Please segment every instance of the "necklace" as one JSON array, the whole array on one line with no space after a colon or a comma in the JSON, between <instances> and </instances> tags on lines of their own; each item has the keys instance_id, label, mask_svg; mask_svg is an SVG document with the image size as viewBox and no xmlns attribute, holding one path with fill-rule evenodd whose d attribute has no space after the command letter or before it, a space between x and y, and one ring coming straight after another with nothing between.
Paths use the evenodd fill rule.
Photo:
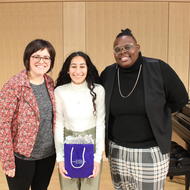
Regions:
<instances>
[{"instance_id":1,"label":"necklace","mask_svg":"<svg viewBox=\"0 0 190 190\"><path fill-rule=\"evenodd\" d=\"M118 82L119 93L122 98L126 98L130 96L133 92L136 87L137 84L139 79L142 67L142 64L141 64L139 69L137 77L134 85L132 89L129 93L130 94L124 95L122 94L120 84L119 70L119 66L117 70Z\"/></svg>"}]
</instances>

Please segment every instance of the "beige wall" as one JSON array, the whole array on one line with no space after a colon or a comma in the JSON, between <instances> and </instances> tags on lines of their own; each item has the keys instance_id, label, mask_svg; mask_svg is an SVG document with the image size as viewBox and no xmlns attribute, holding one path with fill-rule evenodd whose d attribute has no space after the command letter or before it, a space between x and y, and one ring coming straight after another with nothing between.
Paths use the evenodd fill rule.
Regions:
<instances>
[{"instance_id":1,"label":"beige wall","mask_svg":"<svg viewBox=\"0 0 190 190\"><path fill-rule=\"evenodd\" d=\"M61 3L47 3L0 3L0 56L1 58L0 63L1 67L0 82L1 87L6 80L14 74L19 72L23 67L24 69L22 59L24 49L28 42L34 39L38 38L42 38L47 39L53 43L57 51L57 60L55 66L55 70L58 70L60 68L58 63L62 62L63 52L63 4Z\"/></svg>"},{"instance_id":2,"label":"beige wall","mask_svg":"<svg viewBox=\"0 0 190 190\"><path fill-rule=\"evenodd\" d=\"M6 1L0 0L0 45L1 64L0 87L14 74L20 71L23 67L22 58L24 49L28 42L36 38L43 38L52 42L56 49L57 54L55 67L51 75L55 79L60 69L64 58L73 51L78 50L86 51L90 56L100 71L106 66L114 62L112 51L112 44L115 37L120 30L128 27L132 29L141 47L143 55L162 59L170 64L174 68L188 88L189 78L190 34L190 2L153 2L135 1L137 2L125 1L113 2L103 1L92 2L90 1L78 1L74 2L64 1L39 1L34 0L22 2L23 1Z\"/></svg>"}]
</instances>

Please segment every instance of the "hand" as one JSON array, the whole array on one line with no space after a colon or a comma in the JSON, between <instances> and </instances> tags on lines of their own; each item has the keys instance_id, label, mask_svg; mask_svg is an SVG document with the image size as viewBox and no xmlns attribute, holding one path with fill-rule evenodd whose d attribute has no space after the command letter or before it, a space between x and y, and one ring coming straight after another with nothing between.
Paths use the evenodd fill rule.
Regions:
<instances>
[{"instance_id":1,"label":"hand","mask_svg":"<svg viewBox=\"0 0 190 190\"><path fill-rule=\"evenodd\" d=\"M100 168L100 163L96 162L94 162L94 165L93 174L88 177L89 178L94 178L99 174Z\"/></svg>"},{"instance_id":2,"label":"hand","mask_svg":"<svg viewBox=\"0 0 190 190\"><path fill-rule=\"evenodd\" d=\"M65 178L70 179L72 179L64 174L68 174L66 170L65 169L64 163L65 162L62 161L58 162L58 167L60 174Z\"/></svg>"},{"instance_id":3,"label":"hand","mask_svg":"<svg viewBox=\"0 0 190 190\"><path fill-rule=\"evenodd\" d=\"M15 169L10 170L4 171L5 175L7 175L9 177L14 177L15 175Z\"/></svg>"}]
</instances>

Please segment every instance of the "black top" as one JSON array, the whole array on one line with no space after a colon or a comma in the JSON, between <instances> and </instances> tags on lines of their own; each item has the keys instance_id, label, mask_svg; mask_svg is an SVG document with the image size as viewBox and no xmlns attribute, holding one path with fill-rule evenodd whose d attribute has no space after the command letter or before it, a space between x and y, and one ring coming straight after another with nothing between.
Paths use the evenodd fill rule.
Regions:
<instances>
[{"instance_id":1,"label":"black top","mask_svg":"<svg viewBox=\"0 0 190 190\"><path fill-rule=\"evenodd\" d=\"M159 59L150 58L142 56L142 64L143 64L142 69L141 77L143 77L142 82L144 93L144 106L147 117L155 139L160 149L163 154L170 152L171 136L172 132L171 123L171 113L180 110L188 101L188 95L184 85L178 76L172 68L168 64L163 61ZM118 64L112 64L104 69L104 70L101 74L101 82L105 89L105 94L106 116L105 121L106 125L105 134L105 147L106 157L109 153L109 139L113 139L113 132L112 128L114 123L112 123L113 115L111 120L111 107L110 107L112 103L111 98L113 94L114 83L117 84L115 81L117 76L117 68ZM122 92L125 96L128 93L124 91L123 86L121 83ZM139 101L134 102L133 106L136 107L139 105ZM136 79L137 71L135 76L131 86L133 86ZM131 96L138 90L138 85L135 90ZM124 133L122 130L118 133ZM130 123L133 128L132 124L134 120ZM139 134L139 130L135 132ZM117 136L117 140L121 140ZM116 89L115 92L119 92ZM127 138L124 139L127 141ZM131 91L131 89L128 90Z\"/></svg>"},{"instance_id":2,"label":"black top","mask_svg":"<svg viewBox=\"0 0 190 190\"><path fill-rule=\"evenodd\" d=\"M143 148L155 146L157 145L145 110L144 91L143 79L142 70L141 71L140 76L136 87L130 96L126 98L121 97L118 87L118 76L116 75L113 89L112 94L110 107L111 109L111 118L112 122L110 122L109 138L118 144L126 147L133 148ZM142 63L142 57L140 56L134 64L134 65L129 68L125 68L119 67L119 73L120 85L121 93L125 96L129 94L134 86L135 82L137 78L140 67Z\"/></svg>"}]
</instances>

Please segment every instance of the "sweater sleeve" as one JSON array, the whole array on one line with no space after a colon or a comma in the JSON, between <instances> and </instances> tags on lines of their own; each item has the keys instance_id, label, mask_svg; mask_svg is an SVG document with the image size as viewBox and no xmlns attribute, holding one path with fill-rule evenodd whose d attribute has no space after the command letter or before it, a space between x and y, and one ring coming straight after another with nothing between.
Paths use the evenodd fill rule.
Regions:
<instances>
[{"instance_id":1,"label":"sweater sleeve","mask_svg":"<svg viewBox=\"0 0 190 190\"><path fill-rule=\"evenodd\" d=\"M64 122L63 109L62 102L63 102L61 94L62 92L60 88L56 88L58 89L55 89L55 94L56 110L56 120L54 138L55 142L56 154L56 160L57 162L64 161L64 129Z\"/></svg>"},{"instance_id":2,"label":"sweater sleeve","mask_svg":"<svg viewBox=\"0 0 190 190\"><path fill-rule=\"evenodd\" d=\"M188 103L188 94L183 83L178 76L174 70L167 64L161 61L161 70L163 77L165 90L166 94L166 98L167 104L170 108L172 112L174 112L178 111L184 106Z\"/></svg>"},{"instance_id":3,"label":"sweater sleeve","mask_svg":"<svg viewBox=\"0 0 190 190\"><path fill-rule=\"evenodd\" d=\"M104 150L105 138L105 93L104 88L100 85L99 84L98 88L96 104L97 113L96 118L96 151L94 159L96 162L100 162L102 158L102 154Z\"/></svg>"}]
</instances>

